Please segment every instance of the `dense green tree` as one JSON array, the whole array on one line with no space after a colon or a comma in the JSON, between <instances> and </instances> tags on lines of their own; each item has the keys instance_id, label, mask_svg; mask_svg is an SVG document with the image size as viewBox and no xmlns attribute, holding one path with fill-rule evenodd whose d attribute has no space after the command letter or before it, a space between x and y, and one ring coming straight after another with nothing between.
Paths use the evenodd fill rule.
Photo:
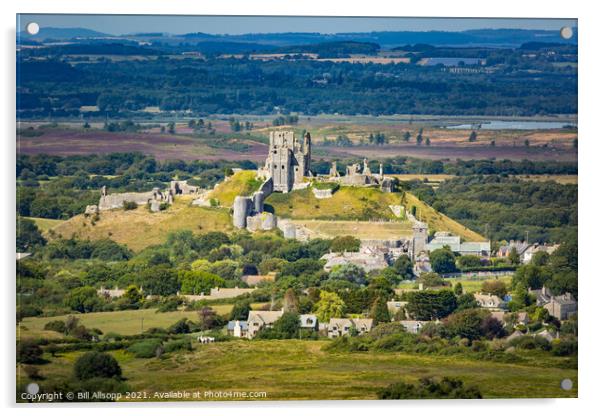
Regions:
<instances>
[{"instance_id":1,"label":"dense green tree","mask_svg":"<svg viewBox=\"0 0 602 416\"><path fill-rule=\"evenodd\" d=\"M96 378L120 378L122 374L122 371L116 359L111 355L107 353L95 351L89 351L80 356L76 361L74 365L74 376L79 380L86 380Z\"/></svg>"},{"instance_id":2,"label":"dense green tree","mask_svg":"<svg viewBox=\"0 0 602 416\"><path fill-rule=\"evenodd\" d=\"M507 295L507 290L506 286L504 282L500 280L489 280L482 283L481 287L481 291L485 293L491 294L499 297L503 299Z\"/></svg>"},{"instance_id":3,"label":"dense green tree","mask_svg":"<svg viewBox=\"0 0 602 416\"><path fill-rule=\"evenodd\" d=\"M404 254L397 258L392 266L395 270L400 276L402 280L412 280L414 277L413 268L413 264L409 256Z\"/></svg>"},{"instance_id":4,"label":"dense green tree","mask_svg":"<svg viewBox=\"0 0 602 416\"><path fill-rule=\"evenodd\" d=\"M416 320L432 320L441 319L449 315L456 309L457 305L456 298L452 291L448 290L441 290L437 291L427 290L410 292L407 297L408 303L406 307L407 312Z\"/></svg>"},{"instance_id":5,"label":"dense green tree","mask_svg":"<svg viewBox=\"0 0 602 416\"><path fill-rule=\"evenodd\" d=\"M234 303L232 310L231 310L229 319L234 320L247 321L249 312L251 309L251 304L250 300L239 300Z\"/></svg>"},{"instance_id":6,"label":"dense green tree","mask_svg":"<svg viewBox=\"0 0 602 416\"><path fill-rule=\"evenodd\" d=\"M373 325L375 326L381 323L386 323L392 321L387 307L386 299L382 298L378 298L374 300L371 308L369 317L373 319Z\"/></svg>"},{"instance_id":7,"label":"dense green tree","mask_svg":"<svg viewBox=\"0 0 602 416\"><path fill-rule=\"evenodd\" d=\"M284 312L282 316L275 322L274 321L273 329L279 339L284 339L297 338L299 334L300 324L299 315L294 312Z\"/></svg>"},{"instance_id":8,"label":"dense green tree","mask_svg":"<svg viewBox=\"0 0 602 416\"><path fill-rule=\"evenodd\" d=\"M426 272L421 274L416 280L417 283L422 283L424 288L431 288L436 287L445 286L446 284L445 280L437 273L433 272Z\"/></svg>"},{"instance_id":9,"label":"dense green tree","mask_svg":"<svg viewBox=\"0 0 602 416\"><path fill-rule=\"evenodd\" d=\"M152 295L167 296L176 294L180 289L180 284L177 272L171 268L164 265L160 265L144 269L138 276L138 283L143 289L146 294Z\"/></svg>"},{"instance_id":10,"label":"dense green tree","mask_svg":"<svg viewBox=\"0 0 602 416\"><path fill-rule=\"evenodd\" d=\"M339 296L335 293L324 291L320 291L320 300L316 304L316 314L318 318L321 322L328 322L332 318L339 318L343 316L345 309L345 304Z\"/></svg>"},{"instance_id":11,"label":"dense green tree","mask_svg":"<svg viewBox=\"0 0 602 416\"><path fill-rule=\"evenodd\" d=\"M76 288L70 291L65 300L65 305L74 310L83 313L88 312L92 312L98 309L102 303L101 299L98 297L96 289L88 286Z\"/></svg>"},{"instance_id":12,"label":"dense green tree","mask_svg":"<svg viewBox=\"0 0 602 416\"><path fill-rule=\"evenodd\" d=\"M334 266L329 274L329 278L333 280L342 280L350 282L355 284L362 285L366 283L366 275L364 269L355 265L351 263L340 265Z\"/></svg>"},{"instance_id":13,"label":"dense green tree","mask_svg":"<svg viewBox=\"0 0 602 416\"><path fill-rule=\"evenodd\" d=\"M444 247L440 249L433 250L429 255L431 266L434 272L441 274L457 272L454 253L448 247Z\"/></svg>"},{"instance_id":14,"label":"dense green tree","mask_svg":"<svg viewBox=\"0 0 602 416\"><path fill-rule=\"evenodd\" d=\"M181 292L184 294L200 295L202 293L209 294L212 288L219 287L224 287L225 283L225 280L214 274L200 270L194 270L192 271L181 271L178 273L178 277L181 283Z\"/></svg>"},{"instance_id":15,"label":"dense green tree","mask_svg":"<svg viewBox=\"0 0 602 416\"><path fill-rule=\"evenodd\" d=\"M360 240L352 236L336 236L332 241L329 249L333 252L357 252L360 247Z\"/></svg>"},{"instance_id":16,"label":"dense green tree","mask_svg":"<svg viewBox=\"0 0 602 416\"><path fill-rule=\"evenodd\" d=\"M478 308L479 306L473 294L471 293L466 293L458 295L457 300L457 311L474 308Z\"/></svg>"},{"instance_id":17,"label":"dense green tree","mask_svg":"<svg viewBox=\"0 0 602 416\"><path fill-rule=\"evenodd\" d=\"M16 248L17 252L29 252L37 246L42 246L47 243L45 239L42 235L35 222L27 218L17 217L17 225Z\"/></svg>"}]
</instances>

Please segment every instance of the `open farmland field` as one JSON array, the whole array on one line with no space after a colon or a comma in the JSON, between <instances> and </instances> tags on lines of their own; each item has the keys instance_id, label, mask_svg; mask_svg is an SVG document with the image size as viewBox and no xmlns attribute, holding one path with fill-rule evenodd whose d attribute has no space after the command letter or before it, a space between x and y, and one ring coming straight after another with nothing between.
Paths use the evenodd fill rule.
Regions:
<instances>
[{"instance_id":1,"label":"open farmland field","mask_svg":"<svg viewBox=\"0 0 602 416\"><path fill-rule=\"evenodd\" d=\"M292 222L309 230L312 234L312 238L333 238L339 236L350 235L363 240L380 239L384 240L389 239L398 239L401 237L412 235L412 224L408 221L375 222L361 221L329 221L307 220L293 220Z\"/></svg>"},{"instance_id":2,"label":"open farmland field","mask_svg":"<svg viewBox=\"0 0 602 416\"><path fill-rule=\"evenodd\" d=\"M182 391L201 392L200 400L211 400L203 395L208 391L243 391L266 392L266 397L254 400L363 400L377 399L377 390L398 381L414 383L425 377L450 377L462 379L466 385L477 386L485 398L577 397L577 384L570 392L560 389L560 381L567 377L577 382L577 370L560 368L562 359L553 358L537 359L536 353L519 364L513 364L473 359L458 355L448 356L382 352L353 352L332 353L322 350L328 341L273 340L269 341L237 341L201 345L195 343L193 352L168 354L161 358L140 359L122 350L109 352L118 360L131 391L146 392L151 399L155 392ZM37 366L44 377L54 380L71 378L73 364L81 352L60 353L47 364ZM18 367L18 374L24 375L18 384L29 381Z\"/></svg>"},{"instance_id":3,"label":"open farmland field","mask_svg":"<svg viewBox=\"0 0 602 416\"><path fill-rule=\"evenodd\" d=\"M449 285L444 287L434 288L437 289L445 289L443 288L451 289L456 283L460 283L465 293L474 293L480 291L484 281L497 280L504 282L508 288L509 287L512 279L512 274L494 277L493 276L485 277L470 277L448 278L444 278ZM399 283L398 288L404 290L410 290L419 288L416 282L410 281Z\"/></svg>"},{"instance_id":4,"label":"open farmland field","mask_svg":"<svg viewBox=\"0 0 602 416\"><path fill-rule=\"evenodd\" d=\"M497 146L493 147L481 145L475 146L452 145L442 146L433 144L429 146L411 144L391 144L383 146L326 147L317 145L317 150L326 154L333 158L360 158L379 159L393 157L409 157L436 160L449 159L453 160L488 159L492 158L513 160L518 161L526 159L534 161L554 161L577 162L577 151L572 149L562 150L556 150L552 148L516 146Z\"/></svg>"},{"instance_id":5,"label":"open farmland field","mask_svg":"<svg viewBox=\"0 0 602 416\"><path fill-rule=\"evenodd\" d=\"M156 309L139 309L137 310L130 310L107 312L97 312L81 314L74 314L80 321L80 323L89 328L97 328L105 333L112 332L122 335L131 335L138 334L150 328L166 328L183 318L199 321L197 311L185 311L181 310L169 312L158 313ZM48 317L31 317L23 319L17 327L18 336L23 338L32 337L44 337L53 338L62 337L58 332L44 330L45 324L51 321L59 320L64 321L68 315ZM233 304L210 305L218 314L223 315L230 314ZM251 306L256 309L263 304L257 303Z\"/></svg>"},{"instance_id":6,"label":"open farmland field","mask_svg":"<svg viewBox=\"0 0 602 416\"><path fill-rule=\"evenodd\" d=\"M155 131L131 133L119 132L110 132L102 130L66 129L58 129L44 129L41 136L31 137L19 136L17 146L19 152L23 154L47 154L65 156L71 155L102 154L117 152L139 152L153 156L159 160L253 160L257 161L265 159L266 145L252 140L244 141L245 151L238 151L220 147L222 143L211 144L210 138L199 139L192 136L183 134L171 135Z\"/></svg>"},{"instance_id":7,"label":"open farmland field","mask_svg":"<svg viewBox=\"0 0 602 416\"><path fill-rule=\"evenodd\" d=\"M569 184L578 185L578 175L517 175L516 177L523 180L529 181L533 181L542 182L551 181L556 182L560 184Z\"/></svg>"},{"instance_id":8,"label":"open farmland field","mask_svg":"<svg viewBox=\"0 0 602 416\"><path fill-rule=\"evenodd\" d=\"M109 238L119 243L124 244L134 251L139 251L151 245L163 243L168 233L172 231L189 230L197 234L218 231L228 232L233 230L228 209L199 207L190 205L192 198L185 196L179 196L167 210L151 214L144 206L140 206L136 209L127 211L120 209L100 212L100 219L93 224L91 217L87 217L82 214L75 216L53 228L54 234L66 238L75 237L94 240Z\"/></svg>"}]
</instances>

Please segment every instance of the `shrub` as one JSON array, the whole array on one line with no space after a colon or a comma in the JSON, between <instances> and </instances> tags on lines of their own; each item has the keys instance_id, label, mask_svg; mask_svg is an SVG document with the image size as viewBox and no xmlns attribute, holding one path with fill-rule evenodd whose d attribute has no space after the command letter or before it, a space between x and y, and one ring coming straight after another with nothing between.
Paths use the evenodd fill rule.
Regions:
<instances>
[{"instance_id":1,"label":"shrub","mask_svg":"<svg viewBox=\"0 0 602 416\"><path fill-rule=\"evenodd\" d=\"M17 309L16 314L16 318L17 322L21 321L23 318L30 317L40 316L43 312L41 309L35 306L29 305L20 305Z\"/></svg>"},{"instance_id":2,"label":"shrub","mask_svg":"<svg viewBox=\"0 0 602 416\"><path fill-rule=\"evenodd\" d=\"M388 400L397 399L433 399L437 398L460 399L480 399L482 396L478 388L473 386L466 387L461 379L457 379L444 377L440 382L432 378L424 378L420 380L418 384L410 384L401 382L392 384L385 388L378 391L378 398Z\"/></svg>"},{"instance_id":3,"label":"shrub","mask_svg":"<svg viewBox=\"0 0 602 416\"><path fill-rule=\"evenodd\" d=\"M36 364L42 362L42 356L43 352L40 346L35 341L31 340L23 340L18 343L17 348L17 362L29 364Z\"/></svg>"},{"instance_id":4,"label":"shrub","mask_svg":"<svg viewBox=\"0 0 602 416\"><path fill-rule=\"evenodd\" d=\"M190 333L191 329L188 321L185 317L169 327L168 331L169 333L178 334L183 334Z\"/></svg>"},{"instance_id":5,"label":"shrub","mask_svg":"<svg viewBox=\"0 0 602 416\"><path fill-rule=\"evenodd\" d=\"M536 349L549 350L550 346L549 342L545 338L538 336L524 336L515 338L510 341L510 345L516 348L520 349L524 349L531 350Z\"/></svg>"},{"instance_id":6,"label":"shrub","mask_svg":"<svg viewBox=\"0 0 602 416\"><path fill-rule=\"evenodd\" d=\"M160 305L155 312L160 313L176 311L181 303L182 305L182 301L180 298L176 297L170 297L160 304Z\"/></svg>"},{"instance_id":7,"label":"shrub","mask_svg":"<svg viewBox=\"0 0 602 416\"><path fill-rule=\"evenodd\" d=\"M122 373L121 369L116 359L109 354L103 352L91 351L86 353L85 353L77 359L74 368L75 377L80 380L86 380L94 378L105 378L120 377Z\"/></svg>"},{"instance_id":8,"label":"shrub","mask_svg":"<svg viewBox=\"0 0 602 416\"><path fill-rule=\"evenodd\" d=\"M578 350L578 344L576 340L562 340L560 341L556 341L552 343L551 351L553 355L560 356L567 356L576 355Z\"/></svg>"},{"instance_id":9,"label":"shrub","mask_svg":"<svg viewBox=\"0 0 602 416\"><path fill-rule=\"evenodd\" d=\"M40 373L39 368L31 365L25 365L24 367L23 365L23 370L28 377L32 380L41 380L44 378Z\"/></svg>"},{"instance_id":10,"label":"shrub","mask_svg":"<svg viewBox=\"0 0 602 416\"><path fill-rule=\"evenodd\" d=\"M138 204L136 202L132 201L124 201L123 204L123 209L127 211L128 210L134 210L138 208Z\"/></svg>"},{"instance_id":11,"label":"shrub","mask_svg":"<svg viewBox=\"0 0 602 416\"><path fill-rule=\"evenodd\" d=\"M66 331L65 321L56 320L55 321L51 321L47 323L44 327L44 330L48 330L57 332L61 333L65 333Z\"/></svg>"},{"instance_id":12,"label":"shrub","mask_svg":"<svg viewBox=\"0 0 602 416\"><path fill-rule=\"evenodd\" d=\"M143 341L132 344L127 350L131 353L138 358L151 358L156 356L157 349L163 346L159 339L148 339Z\"/></svg>"},{"instance_id":13,"label":"shrub","mask_svg":"<svg viewBox=\"0 0 602 416\"><path fill-rule=\"evenodd\" d=\"M164 347L164 351L167 353L180 350L184 350L191 351L192 347L190 339L180 339L176 340L173 340L166 343L165 343Z\"/></svg>"}]
</instances>

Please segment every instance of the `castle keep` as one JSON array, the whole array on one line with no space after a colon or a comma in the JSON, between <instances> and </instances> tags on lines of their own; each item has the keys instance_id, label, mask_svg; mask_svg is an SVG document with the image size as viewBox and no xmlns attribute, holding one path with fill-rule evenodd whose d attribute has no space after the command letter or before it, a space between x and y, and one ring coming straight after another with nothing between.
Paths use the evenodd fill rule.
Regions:
<instances>
[{"instance_id":1,"label":"castle keep","mask_svg":"<svg viewBox=\"0 0 602 416\"><path fill-rule=\"evenodd\" d=\"M302 184L305 176L310 176L311 152L311 138L309 132L300 140L295 136L293 131L275 131L270 133L269 144L269 151L264 170L268 177L273 178L273 190L277 192L290 192L293 188L295 184Z\"/></svg>"}]
</instances>

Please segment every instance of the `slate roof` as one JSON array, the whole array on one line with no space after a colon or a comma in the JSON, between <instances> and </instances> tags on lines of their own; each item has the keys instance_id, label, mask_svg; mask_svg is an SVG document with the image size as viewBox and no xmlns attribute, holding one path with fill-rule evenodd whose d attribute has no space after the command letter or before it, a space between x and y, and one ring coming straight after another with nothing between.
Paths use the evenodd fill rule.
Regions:
<instances>
[{"instance_id":1,"label":"slate roof","mask_svg":"<svg viewBox=\"0 0 602 416\"><path fill-rule=\"evenodd\" d=\"M236 323L236 321L229 321L227 325L227 329L230 331L233 331ZM239 321L239 323L241 327L242 330L246 330L248 329L248 325L246 321Z\"/></svg>"}]
</instances>

